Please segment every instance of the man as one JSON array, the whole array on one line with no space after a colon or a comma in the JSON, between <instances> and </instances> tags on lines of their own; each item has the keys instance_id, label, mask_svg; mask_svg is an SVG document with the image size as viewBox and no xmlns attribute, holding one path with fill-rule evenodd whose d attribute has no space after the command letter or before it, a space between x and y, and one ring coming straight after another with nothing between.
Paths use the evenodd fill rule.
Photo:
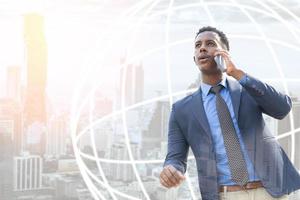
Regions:
<instances>
[{"instance_id":1,"label":"man","mask_svg":"<svg viewBox=\"0 0 300 200\"><path fill-rule=\"evenodd\" d=\"M234 64L229 54L229 43L225 34L213 27L202 27L197 34L195 40L194 60L202 75L202 82L198 91L173 104L169 122L168 143L168 151L160 178L161 184L167 188L176 187L185 179L184 174L186 170L187 159L189 147L191 147L196 161L200 191L203 200L235 199L242 200L251 200L288 199L288 194L300 188L300 176L272 134L268 133L262 114L264 113L277 119L283 119L291 109L291 99L287 96L278 92L272 87L248 75ZM213 58L220 54L226 63L226 69L224 75L218 67Z\"/></svg>"}]
</instances>

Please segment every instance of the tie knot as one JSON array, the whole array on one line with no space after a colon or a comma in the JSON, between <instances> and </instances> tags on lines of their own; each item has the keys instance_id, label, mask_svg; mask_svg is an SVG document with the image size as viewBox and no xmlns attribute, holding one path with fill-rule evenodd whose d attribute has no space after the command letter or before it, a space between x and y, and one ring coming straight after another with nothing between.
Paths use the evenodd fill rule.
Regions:
<instances>
[{"instance_id":1,"label":"tie knot","mask_svg":"<svg viewBox=\"0 0 300 200\"><path fill-rule=\"evenodd\" d=\"M224 87L222 85L219 85L211 87L210 91L215 94L219 94L220 90Z\"/></svg>"}]
</instances>

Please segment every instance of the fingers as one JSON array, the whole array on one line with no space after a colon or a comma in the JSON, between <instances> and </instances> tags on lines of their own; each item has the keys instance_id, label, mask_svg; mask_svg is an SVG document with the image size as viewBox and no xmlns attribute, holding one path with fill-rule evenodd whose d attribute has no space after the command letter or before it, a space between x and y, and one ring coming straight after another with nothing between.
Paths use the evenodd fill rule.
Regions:
<instances>
[{"instance_id":1,"label":"fingers","mask_svg":"<svg viewBox=\"0 0 300 200\"><path fill-rule=\"evenodd\" d=\"M180 179L176 173L176 170L174 170L168 167L165 172L169 180L169 182L170 180L172 184L176 186L177 185L180 183Z\"/></svg>"},{"instance_id":2,"label":"fingers","mask_svg":"<svg viewBox=\"0 0 300 200\"><path fill-rule=\"evenodd\" d=\"M172 186L166 179L165 181L165 177L164 179L161 175L160 180L161 185L162 185L167 188L173 187Z\"/></svg>"},{"instance_id":3,"label":"fingers","mask_svg":"<svg viewBox=\"0 0 300 200\"><path fill-rule=\"evenodd\" d=\"M173 176L169 171L166 166L161 173L160 176L160 178L162 185L168 188L172 187L176 185L177 185L175 177L173 177Z\"/></svg>"},{"instance_id":4,"label":"fingers","mask_svg":"<svg viewBox=\"0 0 300 200\"><path fill-rule=\"evenodd\" d=\"M220 49L218 49L214 54L214 56L219 55L221 55L223 58L226 64L226 68L225 70L226 74L233 77L238 80L240 80L241 76L240 70L236 67L235 61L233 60L228 51Z\"/></svg>"},{"instance_id":5,"label":"fingers","mask_svg":"<svg viewBox=\"0 0 300 200\"><path fill-rule=\"evenodd\" d=\"M164 186L168 188L172 187L177 186L184 180L185 180L185 178L182 174L182 173L172 166L171 165L167 165L163 170L160 175L160 183Z\"/></svg>"},{"instance_id":6,"label":"fingers","mask_svg":"<svg viewBox=\"0 0 300 200\"><path fill-rule=\"evenodd\" d=\"M214 56L219 55L221 55L225 61L227 70L229 68L231 71L235 69L236 67L235 68L235 63L231 56L230 55L228 51L224 50L222 50L218 49L214 54Z\"/></svg>"},{"instance_id":7,"label":"fingers","mask_svg":"<svg viewBox=\"0 0 300 200\"><path fill-rule=\"evenodd\" d=\"M179 182L183 181L185 178L182 174L182 173L172 166L168 167L167 166L167 170L169 170L171 174L175 177L175 179Z\"/></svg>"},{"instance_id":8,"label":"fingers","mask_svg":"<svg viewBox=\"0 0 300 200\"><path fill-rule=\"evenodd\" d=\"M231 58L231 57L228 51L224 50L219 50L221 49L217 50L214 54L214 56L220 55L226 60L232 59Z\"/></svg>"}]
</instances>

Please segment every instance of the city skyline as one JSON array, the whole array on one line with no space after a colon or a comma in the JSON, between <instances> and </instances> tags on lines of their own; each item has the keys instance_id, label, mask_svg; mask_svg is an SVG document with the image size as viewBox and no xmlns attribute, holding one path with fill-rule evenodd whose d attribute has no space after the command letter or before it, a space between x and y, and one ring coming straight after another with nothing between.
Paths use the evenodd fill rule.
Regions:
<instances>
[{"instance_id":1,"label":"city skyline","mask_svg":"<svg viewBox=\"0 0 300 200\"><path fill-rule=\"evenodd\" d=\"M0 184L0 199L18 200L31 199L56 200L93 199L179 199L200 199L195 161L191 152L188 158L188 179L182 186L168 191L160 185L158 177L167 151L168 120L172 103L196 90L201 80L198 69L193 62L193 39L198 28L203 25L214 24L228 33L232 49L232 55L243 70L269 83L281 91L291 95L294 106L291 114L281 121L266 117L266 123L297 168L300 169L300 156L298 144L300 144L300 73L295 63L300 62L299 49L296 44L300 43L300 38L296 37L300 30L296 27L300 22L300 15L295 8L300 8L300 4L292 0L285 4L281 1L276 2L283 4L299 17L294 17L267 0L261 2L253 1L244 6L253 14L257 12L261 14L257 19L258 27L247 20L244 13L237 10L238 5L229 4L221 11L222 2L203 2L190 0L191 7L183 1L174 1L174 10L170 13L166 12L170 2L159 1L148 14L149 4L130 0L112 2L103 0L103 4L94 1L59 4L67 8L65 15L57 4L45 0L45 5L32 3L27 6L21 5L14 7L7 3L0 21L4 31L0 35L0 54L0 127L0 169L3 180ZM117 24L118 13L130 8L137 11L130 17L126 15ZM211 10L211 17L205 10L205 5ZM284 24L281 14L288 15ZM256 11L254 5L261 6ZM290 198L296 198L300 195L296 194Z\"/></svg>"}]
</instances>

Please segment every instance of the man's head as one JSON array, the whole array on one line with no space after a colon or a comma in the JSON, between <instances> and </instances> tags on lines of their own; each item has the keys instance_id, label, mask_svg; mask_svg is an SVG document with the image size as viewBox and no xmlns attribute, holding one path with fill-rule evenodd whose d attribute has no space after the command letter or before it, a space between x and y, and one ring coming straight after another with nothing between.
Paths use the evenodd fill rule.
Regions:
<instances>
[{"instance_id":1,"label":"man's head","mask_svg":"<svg viewBox=\"0 0 300 200\"><path fill-rule=\"evenodd\" d=\"M214 55L217 50L221 49L229 51L229 42L225 34L221 31L213 27L208 26L206 27L202 27L198 32L196 35L195 39L195 43L194 49L195 47L194 56L194 60L200 71L204 74L211 74L220 73L214 60Z\"/></svg>"}]
</instances>

